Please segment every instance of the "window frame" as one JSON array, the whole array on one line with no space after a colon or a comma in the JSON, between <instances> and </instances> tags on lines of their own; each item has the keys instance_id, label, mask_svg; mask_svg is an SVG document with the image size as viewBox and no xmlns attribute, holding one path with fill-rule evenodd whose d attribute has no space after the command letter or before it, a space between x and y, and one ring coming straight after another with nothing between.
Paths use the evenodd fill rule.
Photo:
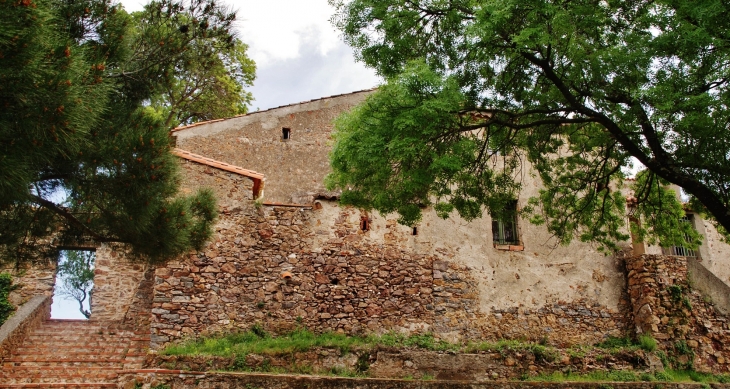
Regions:
<instances>
[{"instance_id":1,"label":"window frame","mask_svg":"<svg viewBox=\"0 0 730 389\"><path fill-rule=\"evenodd\" d=\"M512 246L517 250L521 249L522 243L517 218L518 208L518 204L517 200L512 200L507 203L506 209L498 213L490 212L492 223L492 233L493 247L498 248L512 250ZM509 235L513 235L511 239L507 239Z\"/></svg>"},{"instance_id":2,"label":"window frame","mask_svg":"<svg viewBox=\"0 0 730 389\"><path fill-rule=\"evenodd\" d=\"M701 259L699 247L696 249L690 249L686 247L682 246L671 246L669 247L661 247L662 255L681 257L690 258ZM681 219L680 217L680 222L689 223L696 231L695 220L695 214L687 212ZM689 240L687 238L685 235L685 240Z\"/></svg>"}]
</instances>

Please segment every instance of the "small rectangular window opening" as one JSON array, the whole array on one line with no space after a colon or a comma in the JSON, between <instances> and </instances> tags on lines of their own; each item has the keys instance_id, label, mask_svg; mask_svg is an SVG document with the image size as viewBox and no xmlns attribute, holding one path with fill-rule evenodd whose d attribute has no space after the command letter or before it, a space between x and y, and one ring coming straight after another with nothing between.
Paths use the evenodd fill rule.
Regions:
<instances>
[{"instance_id":1,"label":"small rectangular window opening","mask_svg":"<svg viewBox=\"0 0 730 389\"><path fill-rule=\"evenodd\" d=\"M414 236L418 235L418 229L417 227L413 227L412 230L412 235Z\"/></svg>"},{"instance_id":2,"label":"small rectangular window opening","mask_svg":"<svg viewBox=\"0 0 730 389\"><path fill-rule=\"evenodd\" d=\"M519 240L517 228L517 200L509 201L503 210L491 212L492 222L493 241L495 245L519 245Z\"/></svg>"},{"instance_id":3,"label":"small rectangular window opening","mask_svg":"<svg viewBox=\"0 0 730 389\"><path fill-rule=\"evenodd\" d=\"M361 217L360 227L362 231L368 231L370 227L368 218L364 217L362 219Z\"/></svg>"},{"instance_id":4,"label":"small rectangular window opening","mask_svg":"<svg viewBox=\"0 0 730 389\"><path fill-rule=\"evenodd\" d=\"M291 129L289 128L282 128L282 140L289 140L291 135Z\"/></svg>"}]
</instances>

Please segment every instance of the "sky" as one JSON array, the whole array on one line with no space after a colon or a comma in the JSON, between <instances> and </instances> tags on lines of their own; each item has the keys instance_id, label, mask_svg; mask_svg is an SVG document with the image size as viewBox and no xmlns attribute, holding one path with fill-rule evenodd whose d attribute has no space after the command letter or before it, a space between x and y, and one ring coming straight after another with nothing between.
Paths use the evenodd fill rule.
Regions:
<instances>
[{"instance_id":1,"label":"sky","mask_svg":"<svg viewBox=\"0 0 730 389\"><path fill-rule=\"evenodd\" d=\"M237 27L241 40L249 45L249 56L257 63L257 77L251 90L255 100L251 106L251 112L318 98L376 87L380 82L374 71L365 68L363 64L355 62L351 49L341 41L340 35L328 21L335 10L324 0L221 0L237 11ZM128 12L140 11L147 0L120 0Z\"/></svg>"}]
</instances>

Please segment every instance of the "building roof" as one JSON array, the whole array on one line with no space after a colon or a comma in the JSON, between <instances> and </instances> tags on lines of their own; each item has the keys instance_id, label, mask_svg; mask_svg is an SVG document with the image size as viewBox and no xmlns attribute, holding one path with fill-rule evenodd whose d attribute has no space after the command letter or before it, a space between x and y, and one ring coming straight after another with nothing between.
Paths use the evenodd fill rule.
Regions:
<instances>
[{"instance_id":1,"label":"building roof","mask_svg":"<svg viewBox=\"0 0 730 389\"><path fill-rule=\"evenodd\" d=\"M253 198L255 199L260 197L263 186L263 182L266 178L263 174L250 170L242 168L189 152L175 147L172 151L173 154L184 159L222 170L241 175L249 178L254 182L253 187Z\"/></svg>"},{"instance_id":2,"label":"building roof","mask_svg":"<svg viewBox=\"0 0 730 389\"><path fill-rule=\"evenodd\" d=\"M178 127L171 130L171 132L175 132L199 126L201 125L213 123L241 117L254 115L271 111L287 107L290 107L304 104L338 97L358 94L360 93L373 91L378 88L372 88L341 94L333 95L305 101L280 106L248 113L227 118L218 119L200 122Z\"/></svg>"}]
</instances>

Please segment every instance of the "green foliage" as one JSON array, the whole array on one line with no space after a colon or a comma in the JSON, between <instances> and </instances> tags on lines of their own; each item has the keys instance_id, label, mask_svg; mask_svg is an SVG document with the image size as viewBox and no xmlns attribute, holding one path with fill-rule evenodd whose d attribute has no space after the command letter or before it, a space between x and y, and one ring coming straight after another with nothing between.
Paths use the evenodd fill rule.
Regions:
<instances>
[{"instance_id":1,"label":"green foliage","mask_svg":"<svg viewBox=\"0 0 730 389\"><path fill-rule=\"evenodd\" d=\"M365 102L337 121L328 186L343 188L342 202L387 213L399 212L401 223L414 224L419 220L421 207L431 205L442 217L454 211L466 219L499 210L520 191L529 168L534 168L543 184L541 192L522 207L522 216L544 226L565 244L575 237L615 249L617 240L628 239L625 226L624 173L636 160L648 169L634 184L637 213L645 218L638 227L641 237L665 243L682 242L686 229L676 223L682 211L677 199L660 185L668 182L682 186L694 210L703 212L730 231L730 191L726 191L726 178L730 173L727 124L730 117L730 82L725 65L730 55L727 39L729 4L710 0L608 2L604 1L550 2L541 0L429 1L329 0L337 11L332 20L361 60L385 78L387 82ZM697 244L697 234L691 234L691 245Z\"/></svg>"},{"instance_id":2,"label":"green foliage","mask_svg":"<svg viewBox=\"0 0 730 389\"><path fill-rule=\"evenodd\" d=\"M62 255L66 258L59 258L58 272L57 276L61 281L60 285L56 285L58 295L70 297L78 302L80 311L86 318L90 318L91 312L84 309L84 302L90 295L93 285L94 273L95 251L66 250Z\"/></svg>"},{"instance_id":3,"label":"green foliage","mask_svg":"<svg viewBox=\"0 0 730 389\"><path fill-rule=\"evenodd\" d=\"M193 355L202 354L224 356L236 355L244 363L246 354L270 354L274 355L306 351L315 347L338 348L343 355L355 349L366 350L376 346L401 347L416 347L422 349L435 351L458 350L461 346L447 342L435 340L432 334L416 335L407 336L400 334L389 333L381 335L372 335L365 337L359 337L329 332L320 334L316 334L301 328L280 336L273 336L265 331L259 325L254 325L249 331L193 340L181 344L170 345L161 352L167 355ZM359 356L364 360L357 362L362 369L366 368L369 355L367 351Z\"/></svg>"},{"instance_id":4,"label":"green foliage","mask_svg":"<svg viewBox=\"0 0 730 389\"><path fill-rule=\"evenodd\" d=\"M666 369L670 367L670 362L668 357L666 353L662 350L657 350L656 353L657 357L659 358L662 363L662 366Z\"/></svg>"},{"instance_id":5,"label":"green foliage","mask_svg":"<svg viewBox=\"0 0 730 389\"><path fill-rule=\"evenodd\" d=\"M669 183L649 171L645 170L639 172L632 187L638 200L633 217L640 217L643 223L631 223L631 230L638 241L645 241L651 244L658 244L662 247L681 246L696 250L701 241L701 236L691 224L681 220L685 215L683 207L676 199L677 193L667 187Z\"/></svg>"},{"instance_id":6,"label":"green foliage","mask_svg":"<svg viewBox=\"0 0 730 389\"><path fill-rule=\"evenodd\" d=\"M245 54L248 46L235 37L231 43L221 44L214 41L212 47L208 39L199 39L190 42L180 61L186 65L183 69L171 68L167 71L173 74L169 81L161 86L152 97L150 106L165 118L165 127L172 128L185 124L238 115L247 113L249 104L253 99L251 94L243 88L251 86L255 77L255 63Z\"/></svg>"},{"instance_id":7,"label":"green foliage","mask_svg":"<svg viewBox=\"0 0 730 389\"><path fill-rule=\"evenodd\" d=\"M7 273L0 273L0 326L8 319L15 310L15 307L8 301L9 293L18 287L17 285L13 285L13 280L11 275Z\"/></svg>"},{"instance_id":8,"label":"green foliage","mask_svg":"<svg viewBox=\"0 0 730 389\"><path fill-rule=\"evenodd\" d=\"M154 261L170 259L205 243L217 214L213 193L204 190L186 197L178 196L179 177L177 157L171 155L170 124L243 112L251 97L242 89L253 81L254 64L246 57L246 48L233 33L235 13L211 0L155 0L133 16L111 0L82 0L76 1L40 0L32 2L0 2L4 17L0 24L0 115L0 260L24 261L44 253L39 239L55 233L60 245L73 245L90 238L99 242L118 242L130 246L133 254ZM191 83L199 85L192 92Z\"/></svg>"},{"instance_id":9,"label":"green foliage","mask_svg":"<svg viewBox=\"0 0 730 389\"><path fill-rule=\"evenodd\" d=\"M597 347L607 349L623 348L630 347L634 345L633 341L628 337L619 337L609 336L603 341L594 345Z\"/></svg>"},{"instance_id":10,"label":"green foliage","mask_svg":"<svg viewBox=\"0 0 730 389\"><path fill-rule=\"evenodd\" d=\"M657 347L657 341L649 334L642 334L638 336L638 341L640 348L646 351L651 352L655 351Z\"/></svg>"}]
</instances>

